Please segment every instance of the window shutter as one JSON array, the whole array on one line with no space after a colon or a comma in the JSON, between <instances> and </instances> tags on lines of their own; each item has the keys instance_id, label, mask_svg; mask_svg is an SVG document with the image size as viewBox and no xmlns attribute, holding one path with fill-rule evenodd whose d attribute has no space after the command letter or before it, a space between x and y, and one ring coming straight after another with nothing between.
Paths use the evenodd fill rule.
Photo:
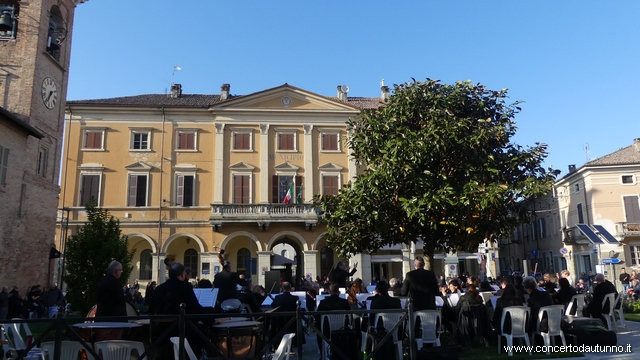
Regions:
<instances>
[{"instance_id":1,"label":"window shutter","mask_svg":"<svg viewBox=\"0 0 640 360\"><path fill-rule=\"evenodd\" d=\"M83 206L90 203L92 196L97 204L95 205L99 204L98 198L100 181L100 175L82 175L81 194L81 200L80 205Z\"/></svg>"},{"instance_id":2,"label":"window shutter","mask_svg":"<svg viewBox=\"0 0 640 360\"><path fill-rule=\"evenodd\" d=\"M136 206L145 206L147 205L146 200L146 196L147 184L148 176L142 175L138 175L137 178L136 198L135 203Z\"/></svg>"},{"instance_id":3,"label":"window shutter","mask_svg":"<svg viewBox=\"0 0 640 360\"><path fill-rule=\"evenodd\" d=\"M278 177L277 175L273 175L272 178L272 200L271 202L275 204L279 202L279 198L278 194L279 190Z\"/></svg>"},{"instance_id":4,"label":"window shutter","mask_svg":"<svg viewBox=\"0 0 640 360\"><path fill-rule=\"evenodd\" d=\"M102 132L94 132L94 148L97 149L101 149L102 147Z\"/></svg>"},{"instance_id":5,"label":"window shutter","mask_svg":"<svg viewBox=\"0 0 640 360\"><path fill-rule=\"evenodd\" d=\"M89 149L94 147L94 143L93 134L92 132L86 132L85 135L85 148L89 148Z\"/></svg>"},{"instance_id":6,"label":"window shutter","mask_svg":"<svg viewBox=\"0 0 640 360\"><path fill-rule=\"evenodd\" d=\"M178 175L176 179L176 204L177 206L181 206L183 205L184 191L184 178L186 178L182 175Z\"/></svg>"},{"instance_id":7,"label":"window shutter","mask_svg":"<svg viewBox=\"0 0 640 360\"><path fill-rule=\"evenodd\" d=\"M187 135L187 149L193 150L194 148L195 150L195 135L194 133L185 134Z\"/></svg>"},{"instance_id":8,"label":"window shutter","mask_svg":"<svg viewBox=\"0 0 640 360\"><path fill-rule=\"evenodd\" d=\"M185 176L184 179L184 187L183 202L183 206L193 206L194 204L194 176Z\"/></svg>"},{"instance_id":9,"label":"window shutter","mask_svg":"<svg viewBox=\"0 0 640 360\"><path fill-rule=\"evenodd\" d=\"M137 204L137 184L138 176L136 175L130 175L129 178L129 197L128 206L136 206Z\"/></svg>"},{"instance_id":10,"label":"window shutter","mask_svg":"<svg viewBox=\"0 0 640 360\"><path fill-rule=\"evenodd\" d=\"M245 176L241 176L242 180L242 203L246 204L250 203L250 188L249 190L250 182L250 177L247 175L243 175Z\"/></svg>"},{"instance_id":11,"label":"window shutter","mask_svg":"<svg viewBox=\"0 0 640 360\"><path fill-rule=\"evenodd\" d=\"M331 136L331 141L332 145L331 146L331 150L338 150L338 142L339 136L336 134L332 135Z\"/></svg>"},{"instance_id":12,"label":"window shutter","mask_svg":"<svg viewBox=\"0 0 640 360\"><path fill-rule=\"evenodd\" d=\"M287 134L287 150L293 150L294 148L294 134Z\"/></svg>"},{"instance_id":13,"label":"window shutter","mask_svg":"<svg viewBox=\"0 0 640 360\"><path fill-rule=\"evenodd\" d=\"M234 185L233 202L234 204L238 204L242 202L242 176L238 175L233 176Z\"/></svg>"},{"instance_id":14,"label":"window shutter","mask_svg":"<svg viewBox=\"0 0 640 360\"><path fill-rule=\"evenodd\" d=\"M294 177L294 182L295 186L294 188L295 190L293 195L292 193L292 203L295 204L297 203L297 197L300 191L300 189L302 185L303 177L298 175Z\"/></svg>"},{"instance_id":15,"label":"window shutter","mask_svg":"<svg viewBox=\"0 0 640 360\"><path fill-rule=\"evenodd\" d=\"M640 207L639 202L637 196L625 196L623 197L625 213L627 222L636 222L640 221Z\"/></svg>"},{"instance_id":16,"label":"window shutter","mask_svg":"<svg viewBox=\"0 0 640 360\"><path fill-rule=\"evenodd\" d=\"M327 134L323 134L322 137L322 150L328 150L328 136Z\"/></svg>"}]
</instances>

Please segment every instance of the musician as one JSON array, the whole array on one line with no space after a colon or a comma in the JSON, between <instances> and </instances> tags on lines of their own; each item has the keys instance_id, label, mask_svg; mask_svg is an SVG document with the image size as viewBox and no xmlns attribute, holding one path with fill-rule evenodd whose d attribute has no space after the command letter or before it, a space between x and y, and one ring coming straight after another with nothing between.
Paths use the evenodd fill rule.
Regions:
<instances>
[{"instance_id":1,"label":"musician","mask_svg":"<svg viewBox=\"0 0 640 360\"><path fill-rule=\"evenodd\" d=\"M123 271L123 267L121 263L117 261L112 261L108 266L107 273L102 279L98 285L97 298L97 311L96 316L127 316L126 307L126 300L122 286L119 281L119 279Z\"/></svg>"},{"instance_id":2,"label":"musician","mask_svg":"<svg viewBox=\"0 0 640 360\"><path fill-rule=\"evenodd\" d=\"M248 291L251 287L252 282L250 277L245 279L247 286L243 287L241 291L238 291L236 295L238 299L241 303L249 305L249 307L252 313L258 313L262 312L262 308L259 306L263 303L258 303L253 293Z\"/></svg>"},{"instance_id":3,"label":"musician","mask_svg":"<svg viewBox=\"0 0 640 360\"><path fill-rule=\"evenodd\" d=\"M367 300L371 299L371 310L382 309L401 309L401 302L399 298L392 297L388 294L389 290L389 286L386 281L379 281L377 285L375 290L377 294L374 296L367 298ZM375 314L371 313L370 316L373 320L375 318Z\"/></svg>"},{"instance_id":4,"label":"musician","mask_svg":"<svg viewBox=\"0 0 640 360\"><path fill-rule=\"evenodd\" d=\"M173 263L169 270L169 279L164 283L158 286L154 291L153 297L149 306L149 315L162 315L171 314L176 315L180 313L180 306L183 302L186 306L185 310L187 314L202 314L207 312L199 303L191 284L185 281L186 276L184 265L177 263ZM202 348L204 343L187 325L186 336L196 356L200 358ZM154 335L161 335L171 324L171 322L159 322L153 326L154 331ZM207 326L215 324L213 320L204 317L201 321ZM169 336L179 336L179 331L176 326L172 331Z\"/></svg>"},{"instance_id":5,"label":"musician","mask_svg":"<svg viewBox=\"0 0 640 360\"><path fill-rule=\"evenodd\" d=\"M435 297L439 292L438 284L436 276L434 272L429 270L424 270L425 262L423 256L417 256L414 261L414 270L407 273L401 291L401 296L410 296L413 300L414 310L436 310Z\"/></svg>"},{"instance_id":6,"label":"musician","mask_svg":"<svg viewBox=\"0 0 640 360\"><path fill-rule=\"evenodd\" d=\"M593 292L593 298L584 310L585 316L590 316L594 318L600 318L603 313L606 314L609 312L610 306L614 306L616 304L605 304L603 309L603 301L606 295L610 293L616 293L617 291L615 287L612 283L605 279L604 275L597 273L594 278L594 282L595 286Z\"/></svg>"},{"instance_id":7,"label":"musician","mask_svg":"<svg viewBox=\"0 0 640 360\"><path fill-rule=\"evenodd\" d=\"M332 283L329 288L330 296L321 301L318 306L317 311L342 310L351 310L350 306L348 301L339 297L340 293L340 286L336 283ZM315 323L320 330L322 330L321 323L321 315L316 315ZM317 336L318 348L322 350L322 338L319 336ZM324 334L327 335L331 334Z\"/></svg>"},{"instance_id":8,"label":"musician","mask_svg":"<svg viewBox=\"0 0 640 360\"><path fill-rule=\"evenodd\" d=\"M215 275L214 280L214 287L219 289L218 297L217 299L219 304L228 299L237 299L237 285L246 286L247 284L245 280L240 278L237 273L231 271L231 264L229 261L225 261L223 265L223 270L219 273Z\"/></svg>"},{"instance_id":9,"label":"musician","mask_svg":"<svg viewBox=\"0 0 640 360\"><path fill-rule=\"evenodd\" d=\"M276 296L272 303L272 307L275 309L274 312L295 312L297 308L297 302L299 301L299 297L291 294L290 292L292 288L290 282L284 282L282 285L282 294ZM284 327L291 317L277 316L272 320L271 327L271 335L274 336ZM294 322L288 327L288 332L296 332L296 323ZM277 339L275 344L279 344L281 339ZM292 343L297 344L295 336Z\"/></svg>"},{"instance_id":10,"label":"musician","mask_svg":"<svg viewBox=\"0 0 640 360\"><path fill-rule=\"evenodd\" d=\"M347 281L348 277L353 276L357 270L358 263L356 262L353 269L351 271L347 271L349 268L344 261L339 261L336 268L332 271L332 282L338 284L338 288L347 288Z\"/></svg>"},{"instance_id":11,"label":"musician","mask_svg":"<svg viewBox=\"0 0 640 360\"><path fill-rule=\"evenodd\" d=\"M533 321L529 321L529 334L531 334L535 331L537 321L538 313L541 307L554 305L553 300L548 292L543 290L539 290L535 280L533 277L528 277L524 279L523 284L525 291L529 294L529 298L527 302L528 305L531 309L531 315L530 319L534 319ZM540 331L544 332L548 332L548 320L545 316L540 323Z\"/></svg>"}]
</instances>

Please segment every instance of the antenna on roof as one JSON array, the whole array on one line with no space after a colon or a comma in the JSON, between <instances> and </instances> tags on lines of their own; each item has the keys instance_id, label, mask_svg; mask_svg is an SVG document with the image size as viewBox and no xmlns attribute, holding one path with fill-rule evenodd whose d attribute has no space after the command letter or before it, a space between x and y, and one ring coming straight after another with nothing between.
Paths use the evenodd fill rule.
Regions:
<instances>
[{"instance_id":1,"label":"antenna on roof","mask_svg":"<svg viewBox=\"0 0 640 360\"><path fill-rule=\"evenodd\" d=\"M584 150L586 155L586 160L587 162L590 161L590 154L589 145L587 142L584 146Z\"/></svg>"},{"instance_id":2,"label":"antenna on roof","mask_svg":"<svg viewBox=\"0 0 640 360\"><path fill-rule=\"evenodd\" d=\"M175 84L174 81L175 72L177 71L181 71L183 69L177 65L176 64L173 68L171 84L172 87Z\"/></svg>"}]
</instances>

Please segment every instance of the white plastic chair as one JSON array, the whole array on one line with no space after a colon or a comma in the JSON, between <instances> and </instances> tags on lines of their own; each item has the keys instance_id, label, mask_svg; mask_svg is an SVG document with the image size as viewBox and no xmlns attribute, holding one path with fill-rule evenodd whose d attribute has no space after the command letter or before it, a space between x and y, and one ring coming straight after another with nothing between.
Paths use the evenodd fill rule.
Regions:
<instances>
[{"instance_id":1,"label":"white plastic chair","mask_svg":"<svg viewBox=\"0 0 640 360\"><path fill-rule=\"evenodd\" d=\"M292 339L297 334L293 333L286 333L283 337L278 347L271 360L289 360L290 355L291 351Z\"/></svg>"},{"instance_id":2,"label":"white plastic chair","mask_svg":"<svg viewBox=\"0 0 640 360\"><path fill-rule=\"evenodd\" d=\"M609 311L605 315L604 311L601 316L604 318L607 325L607 330L618 332L616 320L615 315L615 303L616 305L615 297L615 293L610 293L605 295L602 304L602 310L608 302L609 306Z\"/></svg>"},{"instance_id":3,"label":"white plastic chair","mask_svg":"<svg viewBox=\"0 0 640 360\"><path fill-rule=\"evenodd\" d=\"M14 346L16 350L23 350L27 348L27 346L24 340L21 335L20 330L21 324L19 323L12 323L7 325L9 325L9 331L12 333ZM11 320L22 320L24 319L18 318L14 318Z\"/></svg>"},{"instance_id":4,"label":"white plastic chair","mask_svg":"<svg viewBox=\"0 0 640 360\"><path fill-rule=\"evenodd\" d=\"M144 345L142 342L122 340L107 340L105 341L100 341L95 343L94 346L96 353L101 356L102 360L113 360L130 359L134 349L138 352L138 356L142 355L145 351Z\"/></svg>"},{"instance_id":5,"label":"white plastic chair","mask_svg":"<svg viewBox=\"0 0 640 360\"><path fill-rule=\"evenodd\" d=\"M381 320L385 329L390 332L393 327L398 323L403 315L402 313L380 313L376 315L375 327L379 326L378 324ZM402 342L398 338L398 328L395 332L394 330L392 336L393 341L397 348L398 354L397 360L403 359L403 355ZM404 329L404 327L401 323L399 329Z\"/></svg>"},{"instance_id":6,"label":"white plastic chair","mask_svg":"<svg viewBox=\"0 0 640 360\"><path fill-rule=\"evenodd\" d=\"M11 348L9 344L10 343L10 339L8 339L8 335L7 331L11 326L11 324L0 324L0 340L4 340L1 343L3 344L2 348L3 354L10 354L11 357L18 357L18 355L15 349Z\"/></svg>"},{"instance_id":7,"label":"white plastic chair","mask_svg":"<svg viewBox=\"0 0 640 360\"><path fill-rule=\"evenodd\" d=\"M187 357L190 360L198 360L189 343L187 339L185 337L184 342L184 346ZM174 356L175 359L179 359L179 337L171 337L170 340L173 344Z\"/></svg>"},{"instance_id":8,"label":"white plastic chair","mask_svg":"<svg viewBox=\"0 0 640 360\"><path fill-rule=\"evenodd\" d=\"M540 308L537 318L536 333L542 336L547 351L546 355L550 355L549 349L551 344L556 345L554 340L556 336L560 336L562 341L562 345L566 347L566 343L563 331L561 329L561 324L564 312L564 305L553 305L551 306L545 306ZM540 332L540 325L545 313L547 314L548 328L547 332Z\"/></svg>"},{"instance_id":9,"label":"white plastic chair","mask_svg":"<svg viewBox=\"0 0 640 360\"><path fill-rule=\"evenodd\" d=\"M416 338L417 347L419 351L423 346L425 344L433 343L437 346L441 346L440 337L438 331L440 327L441 321L441 313L437 310L424 310L415 312L415 318L419 318L421 323L420 325L422 333L422 338Z\"/></svg>"},{"instance_id":10,"label":"white plastic chair","mask_svg":"<svg viewBox=\"0 0 640 360\"><path fill-rule=\"evenodd\" d=\"M585 304L585 295L583 294L577 294L572 297L571 301L567 304L567 309L566 307L565 315L570 316L570 315L573 311L574 307L576 308L574 316L578 317L582 317L583 311Z\"/></svg>"},{"instance_id":11,"label":"white plastic chair","mask_svg":"<svg viewBox=\"0 0 640 360\"><path fill-rule=\"evenodd\" d=\"M527 326L530 316L530 308L527 306L511 306L503 309L500 325L498 341L498 353L500 353L502 348L501 343L502 337L505 337L508 347L513 347L513 339L518 338L523 338L525 342L526 346L530 346L530 343L527 331ZM506 334L503 330L507 314L510 314L511 324L511 334ZM508 356L513 356L513 351L509 350ZM531 351L529 351L529 355L531 355Z\"/></svg>"},{"instance_id":12,"label":"white plastic chair","mask_svg":"<svg viewBox=\"0 0 640 360\"><path fill-rule=\"evenodd\" d=\"M321 330L323 334L330 334L334 330L338 330L344 327L347 320L347 315L322 315L321 318L320 330ZM325 341L323 341L322 346L322 352L321 356L322 360L326 360L329 348L329 344ZM328 321L328 329L325 329L325 319L329 320Z\"/></svg>"},{"instance_id":13,"label":"white plastic chair","mask_svg":"<svg viewBox=\"0 0 640 360\"><path fill-rule=\"evenodd\" d=\"M620 322L619 326L626 329L626 325L624 315L621 304L622 298L622 297L618 292L616 295L616 304L614 308L614 311L616 315L616 321Z\"/></svg>"},{"instance_id":14,"label":"white plastic chair","mask_svg":"<svg viewBox=\"0 0 640 360\"><path fill-rule=\"evenodd\" d=\"M61 359L76 359L80 351L85 352L87 360L93 360L95 359L85 348L80 342L72 341L61 341L61 345L60 356ZM45 359L48 353L49 359L53 359L52 353L54 355L55 345L55 341L51 341L47 342L43 342L40 347L42 358Z\"/></svg>"}]
</instances>

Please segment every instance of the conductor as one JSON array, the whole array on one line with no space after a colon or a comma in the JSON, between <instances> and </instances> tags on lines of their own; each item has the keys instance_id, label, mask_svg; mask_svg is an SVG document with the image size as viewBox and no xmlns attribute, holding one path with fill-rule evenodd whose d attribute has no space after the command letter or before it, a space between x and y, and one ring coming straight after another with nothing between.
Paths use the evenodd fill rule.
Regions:
<instances>
[{"instance_id":1,"label":"conductor","mask_svg":"<svg viewBox=\"0 0 640 360\"><path fill-rule=\"evenodd\" d=\"M219 289L217 301L220 303L228 299L237 299L237 289L236 285L246 286L247 282L243 279L241 279L237 273L231 271L231 264L229 261L225 261L223 265L223 270L219 273L215 275L214 280L214 287Z\"/></svg>"},{"instance_id":2,"label":"conductor","mask_svg":"<svg viewBox=\"0 0 640 360\"><path fill-rule=\"evenodd\" d=\"M348 270L349 268L344 261L339 261L336 268L333 271L331 275L333 283L337 284L339 288L347 288L347 278L354 275L357 270L358 263L356 262L353 269L349 273Z\"/></svg>"}]
</instances>

